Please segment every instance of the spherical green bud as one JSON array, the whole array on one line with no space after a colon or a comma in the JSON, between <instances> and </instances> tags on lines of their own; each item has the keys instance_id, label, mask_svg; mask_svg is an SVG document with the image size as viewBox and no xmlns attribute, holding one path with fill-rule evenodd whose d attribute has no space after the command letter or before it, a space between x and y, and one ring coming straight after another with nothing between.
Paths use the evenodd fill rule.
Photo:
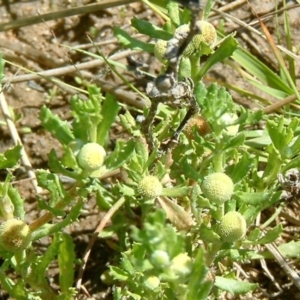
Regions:
<instances>
[{"instance_id":1,"label":"spherical green bud","mask_svg":"<svg viewBox=\"0 0 300 300\"><path fill-rule=\"evenodd\" d=\"M158 40L155 45L154 48L154 54L157 59L161 62L163 63L167 60L164 57L164 56L166 52L167 45L167 41L163 40Z\"/></svg>"},{"instance_id":2,"label":"spherical green bud","mask_svg":"<svg viewBox=\"0 0 300 300\"><path fill-rule=\"evenodd\" d=\"M144 283L147 288L151 290L155 290L159 285L160 283L160 279L156 276L150 276L145 279Z\"/></svg>"},{"instance_id":3,"label":"spherical green bud","mask_svg":"<svg viewBox=\"0 0 300 300\"><path fill-rule=\"evenodd\" d=\"M167 252L162 250L155 250L152 254L150 258L150 262L156 267L158 268L162 268L166 267L170 264L170 260L169 256Z\"/></svg>"},{"instance_id":4,"label":"spherical green bud","mask_svg":"<svg viewBox=\"0 0 300 300\"><path fill-rule=\"evenodd\" d=\"M234 187L234 185L230 177L223 173L212 173L204 178L204 180L202 184L202 189L203 193L207 199L208 198L212 203L218 204L221 204L230 199L233 193Z\"/></svg>"},{"instance_id":5,"label":"spherical green bud","mask_svg":"<svg viewBox=\"0 0 300 300\"><path fill-rule=\"evenodd\" d=\"M31 241L31 233L28 225L23 221L15 219L9 219L1 224L0 227L0 245L6 250L10 252L15 252L26 249L30 243Z\"/></svg>"},{"instance_id":6,"label":"spherical green bud","mask_svg":"<svg viewBox=\"0 0 300 300\"><path fill-rule=\"evenodd\" d=\"M175 275L180 276L180 277L189 275L191 272L193 267L193 263L191 259L187 254L188 253L181 253L172 259L170 268L174 273Z\"/></svg>"},{"instance_id":7,"label":"spherical green bud","mask_svg":"<svg viewBox=\"0 0 300 300\"><path fill-rule=\"evenodd\" d=\"M151 175L144 177L139 183L137 189L138 192L141 196L147 200L149 199L153 199L161 195L162 191L162 185L158 178L156 176L152 176Z\"/></svg>"},{"instance_id":8,"label":"spherical green bud","mask_svg":"<svg viewBox=\"0 0 300 300\"><path fill-rule=\"evenodd\" d=\"M224 242L234 242L239 240L245 236L247 229L246 221L244 217L238 212L234 211L230 211L222 218L219 227L218 233Z\"/></svg>"},{"instance_id":9,"label":"spherical green bud","mask_svg":"<svg viewBox=\"0 0 300 300\"><path fill-rule=\"evenodd\" d=\"M100 145L96 143L86 143L81 149L78 154L77 158L79 166L83 169L87 171L94 171L100 168L103 164L106 154L104 148Z\"/></svg>"}]
</instances>

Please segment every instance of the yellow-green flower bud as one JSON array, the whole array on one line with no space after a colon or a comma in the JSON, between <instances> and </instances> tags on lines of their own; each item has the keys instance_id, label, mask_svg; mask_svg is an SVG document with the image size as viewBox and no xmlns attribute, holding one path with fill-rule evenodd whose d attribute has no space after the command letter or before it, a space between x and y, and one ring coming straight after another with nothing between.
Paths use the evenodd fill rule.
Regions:
<instances>
[{"instance_id":1,"label":"yellow-green flower bud","mask_svg":"<svg viewBox=\"0 0 300 300\"><path fill-rule=\"evenodd\" d=\"M222 218L220 223L219 226L218 233L224 242L233 242L237 241L241 239L245 236L247 229L246 221L244 217L238 212L234 211L230 211Z\"/></svg>"},{"instance_id":2,"label":"yellow-green flower bud","mask_svg":"<svg viewBox=\"0 0 300 300\"><path fill-rule=\"evenodd\" d=\"M23 221L15 219L9 219L1 224L0 227L0 243L1 247L10 252L15 252L26 249L30 243L31 241L31 233L28 225Z\"/></svg>"},{"instance_id":3,"label":"yellow-green flower bud","mask_svg":"<svg viewBox=\"0 0 300 300\"><path fill-rule=\"evenodd\" d=\"M181 277L189 275L191 272L193 267L193 263L191 259L187 254L188 253L181 253L172 259L170 268L174 273L176 275Z\"/></svg>"},{"instance_id":4,"label":"yellow-green flower bud","mask_svg":"<svg viewBox=\"0 0 300 300\"><path fill-rule=\"evenodd\" d=\"M163 268L167 267L170 263L170 259L168 254L166 251L160 250L155 250L152 254L150 258L150 262L156 267L159 268Z\"/></svg>"},{"instance_id":5,"label":"yellow-green flower bud","mask_svg":"<svg viewBox=\"0 0 300 300\"><path fill-rule=\"evenodd\" d=\"M106 154L104 148L100 145L96 143L86 143L81 149L78 154L77 158L79 166L83 169L87 171L94 171L100 168L103 164Z\"/></svg>"},{"instance_id":6,"label":"yellow-green flower bud","mask_svg":"<svg viewBox=\"0 0 300 300\"><path fill-rule=\"evenodd\" d=\"M230 199L233 193L234 188L234 184L229 176L223 173L213 173L205 177L201 187L204 195L207 198L213 203L217 204L221 204Z\"/></svg>"},{"instance_id":7,"label":"yellow-green flower bud","mask_svg":"<svg viewBox=\"0 0 300 300\"><path fill-rule=\"evenodd\" d=\"M159 285L160 283L160 279L156 276L150 276L145 279L144 283L147 288L151 290L155 290Z\"/></svg>"},{"instance_id":8,"label":"yellow-green flower bud","mask_svg":"<svg viewBox=\"0 0 300 300\"><path fill-rule=\"evenodd\" d=\"M201 35L204 42L209 45L213 47L217 40L217 35L215 27L210 23L206 21L202 20L197 22L202 31Z\"/></svg>"},{"instance_id":9,"label":"yellow-green flower bud","mask_svg":"<svg viewBox=\"0 0 300 300\"><path fill-rule=\"evenodd\" d=\"M167 45L167 41L163 40L158 40L155 45L154 48L154 54L157 59L161 62L163 63L167 60L164 57L164 56L166 52Z\"/></svg>"},{"instance_id":10,"label":"yellow-green flower bud","mask_svg":"<svg viewBox=\"0 0 300 300\"><path fill-rule=\"evenodd\" d=\"M187 57L200 50L201 44L202 43L204 43L212 47L216 42L217 38L217 34L215 29L213 25L206 21L202 20L201 21L197 21L197 26L202 29L201 30L201 34L196 34L191 41L184 51L183 55ZM176 35L180 34L183 35L190 31L190 26L187 24L185 24L178 27L175 32Z\"/></svg>"},{"instance_id":11,"label":"yellow-green flower bud","mask_svg":"<svg viewBox=\"0 0 300 300\"><path fill-rule=\"evenodd\" d=\"M149 176L144 177L139 183L137 189L138 193L146 200L153 199L161 195L162 191L163 188L161 183L157 177L149 175Z\"/></svg>"}]
</instances>

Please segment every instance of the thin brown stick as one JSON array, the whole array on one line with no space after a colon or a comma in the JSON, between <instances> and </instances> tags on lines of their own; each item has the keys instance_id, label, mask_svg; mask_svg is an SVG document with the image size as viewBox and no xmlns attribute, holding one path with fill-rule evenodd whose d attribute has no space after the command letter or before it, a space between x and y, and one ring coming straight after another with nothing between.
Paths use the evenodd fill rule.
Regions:
<instances>
[{"instance_id":1,"label":"thin brown stick","mask_svg":"<svg viewBox=\"0 0 300 300\"><path fill-rule=\"evenodd\" d=\"M114 204L106 214L97 227L94 232L85 251L84 255L82 260L83 262L80 268L76 285L77 290L79 291L81 287L82 279L85 268L92 248L99 235L99 234L104 228L115 213L125 202L125 198L123 197L122 197Z\"/></svg>"},{"instance_id":2,"label":"thin brown stick","mask_svg":"<svg viewBox=\"0 0 300 300\"><path fill-rule=\"evenodd\" d=\"M88 62L80 63L63 67L61 67L45 71L43 71L31 74L27 74L9 77L4 78L1 83L13 83L26 81L39 79L39 78L43 77L43 78L47 77L60 76L76 72L79 70L84 70L93 68L101 66L105 63L103 59L99 58L99 59L92 60ZM108 59L115 60L123 59L129 55L131 55L141 52L137 50L127 50L113 55ZM12 64L11 63L7 61L8 64Z\"/></svg>"},{"instance_id":3,"label":"thin brown stick","mask_svg":"<svg viewBox=\"0 0 300 300\"><path fill-rule=\"evenodd\" d=\"M286 98L276 102L264 108L263 111L265 114L269 114L278 110L284 106L288 104L289 104L297 99L297 97L296 95L292 95L287 97Z\"/></svg>"}]
</instances>

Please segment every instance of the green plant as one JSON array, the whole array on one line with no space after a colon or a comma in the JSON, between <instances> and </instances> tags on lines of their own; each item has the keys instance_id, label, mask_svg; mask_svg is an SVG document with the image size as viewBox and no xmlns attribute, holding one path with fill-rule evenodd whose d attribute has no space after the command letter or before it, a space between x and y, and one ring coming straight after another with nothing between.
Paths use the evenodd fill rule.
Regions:
<instances>
[{"instance_id":1,"label":"green plant","mask_svg":"<svg viewBox=\"0 0 300 300\"><path fill-rule=\"evenodd\" d=\"M202 185L202 190L205 196L213 203L218 204L216 205L221 205L225 202L231 199L233 193L234 187L234 185L230 177L223 173L212 173L204 178Z\"/></svg>"},{"instance_id":2,"label":"green plant","mask_svg":"<svg viewBox=\"0 0 300 300\"><path fill-rule=\"evenodd\" d=\"M71 236L62 231L69 225L75 223L81 214L83 205L93 195L96 199L99 211L105 211L112 224L104 229L104 221L98 236L108 239L112 236L118 241L116 255L111 259L108 275L114 278L109 283L114 286L114 299L166 299L170 300L219 299L224 292L235 294L254 293L258 286L258 282L241 281L232 268L234 263L242 264L257 259L269 258L271 254L256 247L274 242L281 234L283 227L273 222L282 209L281 200L295 196L295 192L289 185L287 173L291 168L299 168L300 125L297 118L292 119L287 115L268 115L261 111L252 111L235 104L227 91L215 83L205 86L201 79L213 65L230 57L246 66L248 57L253 64L248 69L262 81L266 76L272 89L260 83L261 87L280 97L293 93L293 86L273 73L239 46L233 36L226 37L217 48L213 49L214 39L208 41L199 36L201 51L196 51L195 40L191 38L191 53L183 52L170 58L166 56L169 40L181 44L191 31L186 30L182 38L175 38L179 27L190 28L191 11L170 1L161 1L154 9L159 10L166 20L164 27L159 28L146 21L134 18L132 24L139 32L162 41L164 54L159 53L159 59L165 64L147 94L153 101L151 108L145 108L144 115L151 122L141 124L135 120L130 111L122 112L116 98L107 93L105 97L96 86L88 85L88 101L74 96L70 104L73 118L71 124L63 121L46 107L41 108L40 117L43 127L60 142L63 150L60 156L52 149L49 153L49 170L37 170L37 184L49 192L48 199L36 198L43 215L27 225L24 221L25 217L24 200L12 185L13 177L12 172L21 157L21 147L17 146L0 154L0 168L9 170L6 180L0 184L0 211L3 222L0 228L0 253L4 260L0 270L0 283L13 299L72 299L78 291L73 286L75 257L74 246ZM153 44L147 44L133 38L119 28L115 28L115 35L124 46L153 53L158 51ZM59 263L59 292L53 291L47 279L49 266L55 259ZM110 127L117 120L131 137L116 140L113 148L109 142ZM286 257L299 257L299 242L292 242L279 248ZM7 246L7 225L17 221L19 237ZM36 252L35 242L45 236L52 238L52 243L44 253ZM266 210L275 207L277 211L258 227L254 226L256 218ZM166 87L160 79L168 78L172 58L178 63L170 75L179 75ZM68 188L62 184L61 175L72 179L72 187ZM17 275L13 280L4 275L11 267ZM119 176L110 178L110 188L105 183L104 178L111 176L112 172L117 172ZM155 89L157 81L162 84L163 96ZM200 114L189 114L191 108L201 108ZM255 130L259 122L266 122L265 129ZM119 64L109 60L105 60L113 68ZM193 115L197 121L186 122ZM204 129L196 128L204 123ZM281 183L276 177L281 174ZM98 276L104 278L107 272ZM208 1L208 11L212 1Z\"/></svg>"},{"instance_id":3,"label":"green plant","mask_svg":"<svg viewBox=\"0 0 300 300\"><path fill-rule=\"evenodd\" d=\"M30 236L30 230L28 225L24 222L20 220L14 219L8 219L8 220L2 223L0 227L0 243L1 247L9 252L17 252L26 249L29 245L31 241Z\"/></svg>"},{"instance_id":4,"label":"green plant","mask_svg":"<svg viewBox=\"0 0 300 300\"><path fill-rule=\"evenodd\" d=\"M247 225L244 217L238 212L234 211L230 211L221 219L218 232L221 238L226 242L234 242L238 240L239 240L245 236L247 229Z\"/></svg>"}]
</instances>

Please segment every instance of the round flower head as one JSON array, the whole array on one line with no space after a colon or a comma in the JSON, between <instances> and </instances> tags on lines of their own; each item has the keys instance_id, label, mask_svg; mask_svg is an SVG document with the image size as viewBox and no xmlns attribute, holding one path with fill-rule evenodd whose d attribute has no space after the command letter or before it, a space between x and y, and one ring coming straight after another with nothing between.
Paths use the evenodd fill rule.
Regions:
<instances>
[{"instance_id":1,"label":"round flower head","mask_svg":"<svg viewBox=\"0 0 300 300\"><path fill-rule=\"evenodd\" d=\"M77 158L79 166L83 169L87 171L94 171L100 168L103 164L106 154L104 148L100 145L96 143L86 143L81 149L78 154Z\"/></svg>"},{"instance_id":2,"label":"round flower head","mask_svg":"<svg viewBox=\"0 0 300 300\"><path fill-rule=\"evenodd\" d=\"M197 114L196 114L189 120L184 129L184 131L188 138L191 139L193 138L193 127L196 127L197 131L198 132L200 136L204 136L210 132L210 128L206 120L201 116Z\"/></svg>"},{"instance_id":3,"label":"round flower head","mask_svg":"<svg viewBox=\"0 0 300 300\"><path fill-rule=\"evenodd\" d=\"M244 217L238 212L234 211L230 211L222 218L219 227L218 233L224 242L234 242L239 240L244 237L245 233L246 235L247 227L246 222Z\"/></svg>"},{"instance_id":4,"label":"round flower head","mask_svg":"<svg viewBox=\"0 0 300 300\"><path fill-rule=\"evenodd\" d=\"M193 266L193 263L191 259L187 254L188 253L181 253L172 259L171 267L170 267L174 274L178 276L186 276L190 274L192 270Z\"/></svg>"},{"instance_id":5,"label":"round flower head","mask_svg":"<svg viewBox=\"0 0 300 300\"><path fill-rule=\"evenodd\" d=\"M205 197L207 198L213 203L217 204L221 204L230 199L233 193L234 187L234 185L230 177L223 173L212 173L204 178L204 180L202 184L202 190Z\"/></svg>"},{"instance_id":6,"label":"round flower head","mask_svg":"<svg viewBox=\"0 0 300 300\"><path fill-rule=\"evenodd\" d=\"M0 245L6 250L10 252L15 252L26 249L30 243L31 241L30 237L31 237L29 226L23 221L15 219L9 219L1 224L0 227Z\"/></svg>"},{"instance_id":7,"label":"round flower head","mask_svg":"<svg viewBox=\"0 0 300 300\"><path fill-rule=\"evenodd\" d=\"M213 47L217 40L217 35L215 27L210 23L206 21L202 20L197 22L198 27L200 27L202 32L201 35L203 39L203 42Z\"/></svg>"},{"instance_id":8,"label":"round flower head","mask_svg":"<svg viewBox=\"0 0 300 300\"><path fill-rule=\"evenodd\" d=\"M155 290L159 285L160 283L160 279L156 276L150 276L145 279L144 283L147 288L151 290Z\"/></svg>"},{"instance_id":9,"label":"round flower head","mask_svg":"<svg viewBox=\"0 0 300 300\"><path fill-rule=\"evenodd\" d=\"M167 60L164 57L164 56L166 52L167 45L167 41L163 40L158 40L155 45L154 48L154 54L157 59L161 62L165 62Z\"/></svg>"},{"instance_id":10,"label":"round flower head","mask_svg":"<svg viewBox=\"0 0 300 300\"><path fill-rule=\"evenodd\" d=\"M141 196L147 200L148 199L152 199L157 197L161 195L162 191L162 185L158 178L156 176L152 176L151 175L144 177L139 183L137 189L138 192Z\"/></svg>"},{"instance_id":11,"label":"round flower head","mask_svg":"<svg viewBox=\"0 0 300 300\"><path fill-rule=\"evenodd\" d=\"M212 47L213 47L216 42L217 38L217 34L215 29L213 25L206 21L202 20L201 21L197 21L197 26L201 29L201 33L194 36L192 40L189 44L184 51L183 55L187 57L200 50L201 44L202 43L204 43ZM190 28L189 24L185 24L180 26L175 30L174 36L178 36L178 37L182 36L184 37L189 32Z\"/></svg>"},{"instance_id":12,"label":"round flower head","mask_svg":"<svg viewBox=\"0 0 300 300\"><path fill-rule=\"evenodd\" d=\"M170 260L169 256L167 252L162 250L155 250L152 254L150 258L151 263L156 267L159 268L163 268L169 265L170 264Z\"/></svg>"}]
</instances>

